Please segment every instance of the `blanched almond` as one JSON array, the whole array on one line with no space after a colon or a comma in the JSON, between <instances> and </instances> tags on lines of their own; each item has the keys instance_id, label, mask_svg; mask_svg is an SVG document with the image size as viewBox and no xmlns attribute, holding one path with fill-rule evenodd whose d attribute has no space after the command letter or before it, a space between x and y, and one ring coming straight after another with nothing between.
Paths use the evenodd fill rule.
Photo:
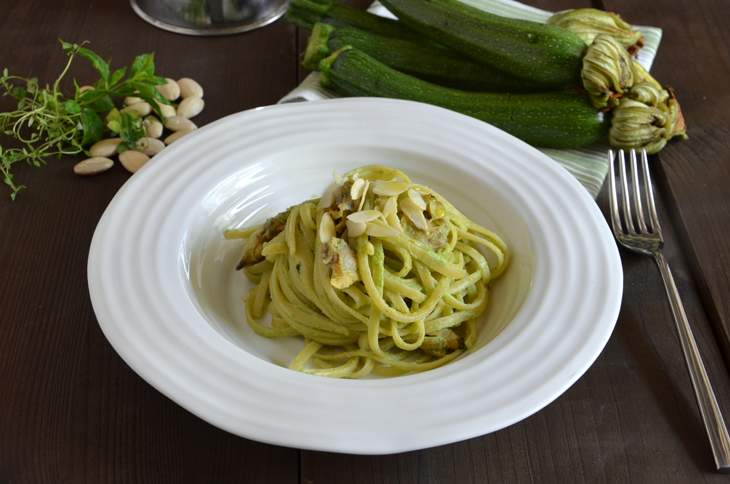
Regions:
<instances>
[{"instance_id":1,"label":"blanched almond","mask_svg":"<svg viewBox=\"0 0 730 484\"><path fill-rule=\"evenodd\" d=\"M180 96L180 87L174 79L169 78L165 78L166 82L167 83L155 86L158 92L165 98L171 101L177 100Z\"/></svg>"},{"instance_id":2,"label":"blanched almond","mask_svg":"<svg viewBox=\"0 0 730 484\"><path fill-rule=\"evenodd\" d=\"M116 153L117 147L121 142L121 138L108 138L97 142L92 145L89 150L89 154L93 157L107 157L111 156Z\"/></svg>"},{"instance_id":3,"label":"blanched almond","mask_svg":"<svg viewBox=\"0 0 730 484\"><path fill-rule=\"evenodd\" d=\"M162 103L158 101L154 101L156 102L159 109L163 118L165 119L176 115L176 110L174 106L167 104Z\"/></svg>"},{"instance_id":4,"label":"blanched almond","mask_svg":"<svg viewBox=\"0 0 730 484\"><path fill-rule=\"evenodd\" d=\"M319 227L318 232L319 238L321 243L325 244L331 240L336 235L334 223L329 213L325 212L322 216Z\"/></svg>"},{"instance_id":5,"label":"blanched almond","mask_svg":"<svg viewBox=\"0 0 730 484\"><path fill-rule=\"evenodd\" d=\"M164 129L162 123L154 116L147 116L143 121L143 125L147 137L156 138L160 138Z\"/></svg>"},{"instance_id":6,"label":"blanched almond","mask_svg":"<svg viewBox=\"0 0 730 484\"><path fill-rule=\"evenodd\" d=\"M84 176L97 174L105 171L109 169L114 165L114 161L105 157L92 157L77 163L73 168L74 173Z\"/></svg>"},{"instance_id":7,"label":"blanched almond","mask_svg":"<svg viewBox=\"0 0 730 484\"><path fill-rule=\"evenodd\" d=\"M175 132L166 137L164 141L166 145L169 145L186 135L193 131L194 130L188 130L184 129Z\"/></svg>"},{"instance_id":8,"label":"blanched almond","mask_svg":"<svg viewBox=\"0 0 730 484\"><path fill-rule=\"evenodd\" d=\"M169 117L164 120L164 126L169 129L173 131L188 130L193 130L198 128L193 122L188 119L181 116L175 116Z\"/></svg>"},{"instance_id":9,"label":"blanched almond","mask_svg":"<svg viewBox=\"0 0 730 484\"><path fill-rule=\"evenodd\" d=\"M139 151L131 150L127 150L119 155L119 159L121 163L126 169L132 173L134 173L137 171L149 161L149 157L145 154Z\"/></svg>"},{"instance_id":10,"label":"blanched almond","mask_svg":"<svg viewBox=\"0 0 730 484\"><path fill-rule=\"evenodd\" d=\"M125 97L124 102L125 106L129 106L135 104L143 102L145 102L142 98L135 96L127 96L129 97Z\"/></svg>"},{"instance_id":11,"label":"blanched almond","mask_svg":"<svg viewBox=\"0 0 730 484\"><path fill-rule=\"evenodd\" d=\"M138 140L136 147L137 150L140 151L149 156L153 156L157 154L162 151L165 147L165 143L158 139L150 137L143 137Z\"/></svg>"},{"instance_id":12,"label":"blanched almond","mask_svg":"<svg viewBox=\"0 0 730 484\"><path fill-rule=\"evenodd\" d=\"M135 112L141 116L147 116L151 111L151 106L146 102L141 102L132 104L122 109L122 112Z\"/></svg>"},{"instance_id":13,"label":"blanched almond","mask_svg":"<svg viewBox=\"0 0 730 484\"><path fill-rule=\"evenodd\" d=\"M177 80L177 83L180 89L180 95L182 98L193 97L203 97L204 93L202 86L197 82L190 78L182 78Z\"/></svg>"},{"instance_id":14,"label":"blanched almond","mask_svg":"<svg viewBox=\"0 0 730 484\"><path fill-rule=\"evenodd\" d=\"M196 116L202 112L205 103L202 98L198 97L187 97L182 100L178 106L176 111L177 115L188 119L192 118Z\"/></svg>"}]
</instances>

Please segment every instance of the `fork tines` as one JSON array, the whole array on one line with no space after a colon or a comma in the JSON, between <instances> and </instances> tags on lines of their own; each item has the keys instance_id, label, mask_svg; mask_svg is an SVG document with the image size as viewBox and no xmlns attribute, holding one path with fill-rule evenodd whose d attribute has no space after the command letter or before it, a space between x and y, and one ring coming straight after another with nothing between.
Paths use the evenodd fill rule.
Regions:
<instances>
[{"instance_id":1,"label":"fork tines","mask_svg":"<svg viewBox=\"0 0 730 484\"><path fill-rule=\"evenodd\" d=\"M630 168L627 168L626 155L624 149L617 152L609 149L609 197L613 229L616 234L641 235L651 234L661 238L661 229L657 215L646 150L641 150L641 159L639 163L636 150L630 149L628 155ZM618 171L618 188L616 178L616 171ZM649 208L647 213L645 206Z\"/></svg>"}]
</instances>

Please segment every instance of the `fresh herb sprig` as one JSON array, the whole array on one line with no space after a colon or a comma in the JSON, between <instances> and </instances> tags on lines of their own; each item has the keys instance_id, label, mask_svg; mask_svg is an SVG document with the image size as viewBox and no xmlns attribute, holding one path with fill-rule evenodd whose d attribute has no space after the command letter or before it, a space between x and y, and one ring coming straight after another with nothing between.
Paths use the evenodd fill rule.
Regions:
<instances>
[{"instance_id":1,"label":"fresh herb sprig","mask_svg":"<svg viewBox=\"0 0 730 484\"><path fill-rule=\"evenodd\" d=\"M0 174L13 200L25 186L16 182L13 173L13 166L17 163L24 161L34 166L44 165L48 158L82 153L89 146L103 137L108 130L123 139L118 151L133 148L144 133L141 116L132 111L116 111L115 100L129 96L137 96L148 102L157 115L162 119L158 103L170 104L154 87L166 81L155 74L154 54L150 53L137 56L130 65L112 70L109 62L82 44L71 43L60 40L61 46L68 58L60 74L51 85L41 86L37 79L11 75L6 67L0 77L0 88L2 95L12 97L17 104L14 110L0 113L0 131L8 140L0 143ZM77 57L87 59L100 78L88 88L82 89L74 79L74 94L66 95L61 89L61 84Z\"/></svg>"}]
</instances>

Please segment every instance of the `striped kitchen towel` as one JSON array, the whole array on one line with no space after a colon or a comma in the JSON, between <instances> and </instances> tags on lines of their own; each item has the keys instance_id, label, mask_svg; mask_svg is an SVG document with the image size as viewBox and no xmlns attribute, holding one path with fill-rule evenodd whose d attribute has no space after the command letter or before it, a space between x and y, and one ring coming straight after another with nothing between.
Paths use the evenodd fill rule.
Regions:
<instances>
[{"instance_id":1,"label":"striped kitchen towel","mask_svg":"<svg viewBox=\"0 0 730 484\"><path fill-rule=\"evenodd\" d=\"M607 146L597 146L592 148L576 150L542 149L540 150L561 165L576 178L591 194L595 198L599 192L608 172L608 163L606 155ZM553 13L511 0L462 0L467 4L485 11L504 16L540 22L545 22ZM280 103L317 100L337 97L334 93L327 91L320 86L318 73L312 73L296 88L281 99ZM655 27L635 26L645 36L645 46L639 51L638 62L649 71L656 54L662 35L661 29ZM393 18L392 14L376 1L369 9L370 13Z\"/></svg>"}]
</instances>

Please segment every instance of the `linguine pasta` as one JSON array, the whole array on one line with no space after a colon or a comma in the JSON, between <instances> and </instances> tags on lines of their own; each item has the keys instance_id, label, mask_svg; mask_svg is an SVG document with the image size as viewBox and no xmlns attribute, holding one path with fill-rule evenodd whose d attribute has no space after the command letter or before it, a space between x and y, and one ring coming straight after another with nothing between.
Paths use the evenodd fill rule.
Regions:
<instances>
[{"instance_id":1,"label":"linguine pasta","mask_svg":"<svg viewBox=\"0 0 730 484\"><path fill-rule=\"evenodd\" d=\"M243 230L228 230L225 237L245 240L242 257L238 266L255 286L244 299L248 323L257 334L270 338L302 336L305 346L289 365L292 369L319 376L359 378L372 374L393 375L422 371L438 367L456 358L476 343L476 321L486 308L490 283L508 267L509 249L499 236L468 219L439 194L427 187L415 184L400 170L374 165L355 169L331 185L320 198L296 205L270 219L263 225Z\"/></svg>"}]
</instances>

